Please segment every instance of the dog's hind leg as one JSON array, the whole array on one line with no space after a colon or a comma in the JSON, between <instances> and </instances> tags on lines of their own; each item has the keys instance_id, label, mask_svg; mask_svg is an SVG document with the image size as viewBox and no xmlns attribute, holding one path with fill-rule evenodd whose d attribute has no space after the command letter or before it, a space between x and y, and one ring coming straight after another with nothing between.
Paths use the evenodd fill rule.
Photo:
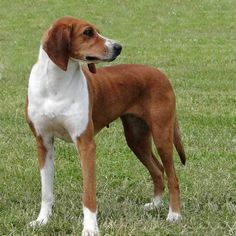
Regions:
<instances>
[{"instance_id":1,"label":"dog's hind leg","mask_svg":"<svg viewBox=\"0 0 236 236\"><path fill-rule=\"evenodd\" d=\"M180 192L179 188L178 179L176 175L173 159L173 142L174 122L171 118L169 119L164 119L160 114L155 120L152 125L152 133L155 145L156 145L157 149L162 161L167 177L168 181L169 195L169 212L167 217L167 221L175 221L181 219L180 210Z\"/></svg>"},{"instance_id":2,"label":"dog's hind leg","mask_svg":"<svg viewBox=\"0 0 236 236\"><path fill-rule=\"evenodd\" d=\"M144 209L146 210L150 210L155 208L159 208L161 205L162 196L164 189L164 183L163 179L164 173L164 169L163 167L156 158L152 152L151 142L152 144L151 134L150 130L145 121L139 118L132 115L125 115L121 117L124 129L124 131L127 143L130 148L138 158L141 162L148 170L152 178L154 186L154 197L152 202L145 204Z\"/></svg>"}]
</instances>

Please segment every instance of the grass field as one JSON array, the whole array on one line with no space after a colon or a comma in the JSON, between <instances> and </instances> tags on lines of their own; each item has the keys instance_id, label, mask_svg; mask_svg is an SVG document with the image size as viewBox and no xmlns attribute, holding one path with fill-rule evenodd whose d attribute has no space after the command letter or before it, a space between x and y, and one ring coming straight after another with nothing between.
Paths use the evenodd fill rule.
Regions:
<instances>
[{"instance_id":1,"label":"grass field","mask_svg":"<svg viewBox=\"0 0 236 236\"><path fill-rule=\"evenodd\" d=\"M31 220L36 218L40 207L40 181L34 140L24 118L24 110L29 71L36 60L41 36L55 18L65 15L70 15L90 21L99 27L103 35L116 39L123 45L122 55L113 63L139 63L148 64L159 68L166 73L172 82L176 93L178 114L187 156L187 164L184 168L175 154L176 169L181 183L182 212L183 220L177 224L169 224L165 221L168 211L168 195L165 191L163 208L158 212L144 213L143 204L151 200L152 194L152 184L149 175L126 146L120 121L113 122L109 129L104 129L97 137L97 196L99 208L99 224L102 235L137 236L178 235L209 236L236 235L236 25L236 0L205 0L201 1L181 0L137 0L101 0L67 1L0 0L0 7L0 218L0 235L80 235L82 228L82 179L79 159L73 146L59 141L56 142L56 152L55 193L56 203L53 216L48 225L40 229L31 229L27 225Z\"/></svg>"}]
</instances>

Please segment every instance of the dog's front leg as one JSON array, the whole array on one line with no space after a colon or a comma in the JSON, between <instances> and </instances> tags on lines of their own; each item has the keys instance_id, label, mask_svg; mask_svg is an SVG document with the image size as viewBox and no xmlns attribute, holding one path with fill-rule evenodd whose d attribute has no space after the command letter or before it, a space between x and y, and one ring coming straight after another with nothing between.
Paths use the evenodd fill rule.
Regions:
<instances>
[{"instance_id":1,"label":"dog's front leg","mask_svg":"<svg viewBox=\"0 0 236 236\"><path fill-rule=\"evenodd\" d=\"M96 146L93 138L89 137L85 135L79 138L77 138L76 143L78 149L80 153L81 164L82 168L83 180L83 212L84 216L82 236L98 236L99 234L98 226L97 221L96 195L96 166L95 168L96 162Z\"/></svg>"},{"instance_id":2,"label":"dog's front leg","mask_svg":"<svg viewBox=\"0 0 236 236\"><path fill-rule=\"evenodd\" d=\"M53 194L53 189L54 167L54 161L53 140L52 138L39 136L40 137L36 137L38 153L38 159L40 168L41 182L41 188L42 186L41 193L42 191L41 207L40 212L36 220L30 222L30 226L34 227L37 226L45 225L48 221L49 217L50 216L52 212L52 208L54 199Z\"/></svg>"}]
</instances>

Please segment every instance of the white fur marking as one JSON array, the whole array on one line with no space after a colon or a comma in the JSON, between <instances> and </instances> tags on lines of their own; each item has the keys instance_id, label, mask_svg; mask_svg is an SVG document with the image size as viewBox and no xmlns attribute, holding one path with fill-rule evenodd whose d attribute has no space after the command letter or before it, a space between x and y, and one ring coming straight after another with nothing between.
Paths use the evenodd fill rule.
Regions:
<instances>
[{"instance_id":1,"label":"white fur marking","mask_svg":"<svg viewBox=\"0 0 236 236\"><path fill-rule=\"evenodd\" d=\"M88 124L89 102L89 96L88 92L87 81L78 63L70 59L68 65L67 71L63 71L52 62L44 50L40 48L39 58L37 63L34 66L31 72L29 83L29 88L28 92L29 102L28 110L29 118L33 123L37 133L43 137L47 135L55 136L70 142L75 140L86 129Z\"/></svg>"},{"instance_id":2,"label":"white fur marking","mask_svg":"<svg viewBox=\"0 0 236 236\"><path fill-rule=\"evenodd\" d=\"M33 124L37 134L43 138L45 146L47 150L45 165L41 170L42 196L41 209L38 218L30 223L31 226L38 226L46 224L50 215L51 215L53 202L53 177L54 173L53 154L53 149L51 141L48 141L54 136L58 137L67 141L75 141L87 127L88 123L89 103L89 98L87 81L78 63L70 59L68 65L67 71L62 70L52 62L45 51L41 47L40 49L38 61L33 67L30 75L28 93L28 98L29 102L28 107L28 114L29 118Z\"/></svg>"},{"instance_id":3,"label":"white fur marking","mask_svg":"<svg viewBox=\"0 0 236 236\"><path fill-rule=\"evenodd\" d=\"M159 209L161 207L162 201L162 196L156 196L151 200L153 201L144 205L144 210L147 211L153 210L155 209Z\"/></svg>"},{"instance_id":4,"label":"white fur marking","mask_svg":"<svg viewBox=\"0 0 236 236\"><path fill-rule=\"evenodd\" d=\"M41 178L42 193L41 206L40 212L36 220L31 222L30 221L30 226L34 227L44 225L47 223L50 216L52 212L52 208L54 200L53 192L53 188L54 168L54 161L53 150L52 141L48 139L44 139L44 144L47 150L46 158L45 159L45 163L44 167L40 170Z\"/></svg>"},{"instance_id":5,"label":"white fur marking","mask_svg":"<svg viewBox=\"0 0 236 236\"><path fill-rule=\"evenodd\" d=\"M173 222L180 221L182 218L181 214L177 212L173 212L170 206L169 208L169 212L166 220L169 222Z\"/></svg>"},{"instance_id":6,"label":"white fur marking","mask_svg":"<svg viewBox=\"0 0 236 236\"><path fill-rule=\"evenodd\" d=\"M98 34L99 36L100 37L105 40L105 44L108 50L108 52L105 58L103 58L103 60L110 59L112 58L114 53L114 49L115 41L112 40L102 36L103 35Z\"/></svg>"},{"instance_id":7,"label":"white fur marking","mask_svg":"<svg viewBox=\"0 0 236 236\"><path fill-rule=\"evenodd\" d=\"M98 236L99 234L98 226L97 221L97 212L94 213L89 210L89 209L84 206L83 207L84 221L83 223L84 227L82 232L82 236Z\"/></svg>"}]
</instances>

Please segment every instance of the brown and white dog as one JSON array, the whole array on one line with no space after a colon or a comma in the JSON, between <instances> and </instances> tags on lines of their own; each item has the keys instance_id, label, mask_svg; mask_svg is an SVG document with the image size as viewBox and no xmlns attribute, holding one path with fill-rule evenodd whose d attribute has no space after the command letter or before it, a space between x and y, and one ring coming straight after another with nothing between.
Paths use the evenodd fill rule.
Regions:
<instances>
[{"instance_id":1,"label":"brown and white dog","mask_svg":"<svg viewBox=\"0 0 236 236\"><path fill-rule=\"evenodd\" d=\"M92 236L99 235L97 220L95 162L95 151L96 147L94 137L101 129L117 118L121 118L127 143L130 148L149 171L154 185L154 197L151 203L145 205L146 210L160 207L164 188L164 171L167 175L170 198L167 221L175 221L181 219L180 208L180 197L178 180L176 176L173 160L173 142L184 165L185 156L177 121L175 105L175 96L169 80L159 70L142 65L120 65L96 69L94 63L113 60L121 53L121 46L113 41L101 36L96 27L84 21L70 17L64 17L54 22L44 35L37 62L33 67L30 75L26 108L26 116L30 127L36 139L41 177L42 193L41 210L36 220L31 222L30 226L37 226L46 224L52 212L53 198L54 156L53 148L54 136L74 143L80 154L83 178L83 200L84 226L82 234ZM151 149L152 137L161 158L162 164L156 159ZM87 61L89 69L81 68L80 61Z\"/></svg>"}]
</instances>

